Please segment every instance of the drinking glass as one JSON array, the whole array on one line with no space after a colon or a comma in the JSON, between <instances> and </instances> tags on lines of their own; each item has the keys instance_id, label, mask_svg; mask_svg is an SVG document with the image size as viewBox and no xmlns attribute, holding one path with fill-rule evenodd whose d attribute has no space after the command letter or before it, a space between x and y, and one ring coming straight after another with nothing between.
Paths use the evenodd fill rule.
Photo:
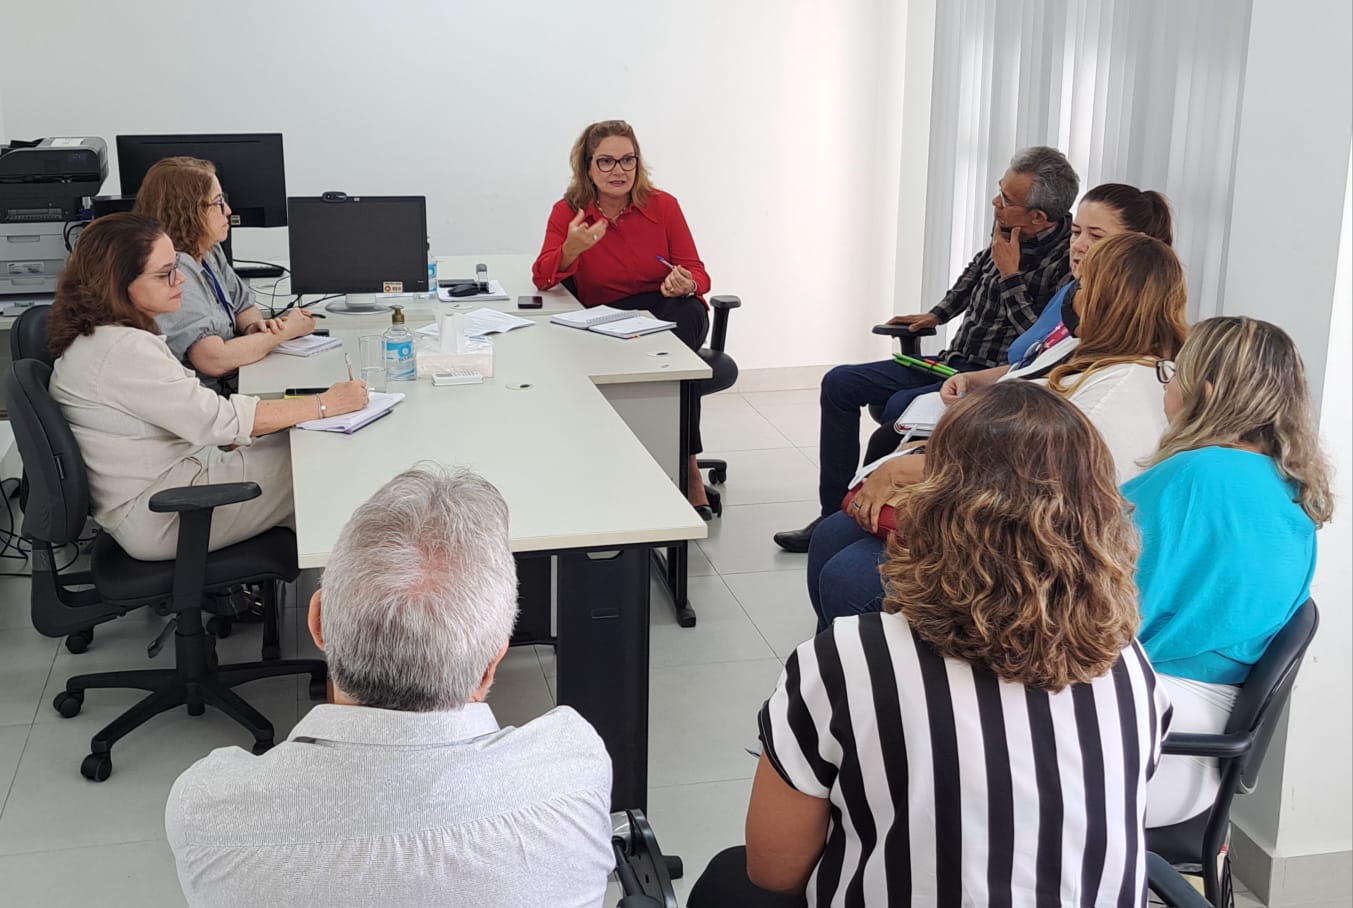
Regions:
<instances>
[{"instance_id":1,"label":"drinking glass","mask_svg":"<svg viewBox=\"0 0 1353 908\"><path fill-rule=\"evenodd\" d=\"M386 390L386 369L383 337L376 335L359 337L360 379L366 383L369 391L378 391L382 392Z\"/></svg>"}]
</instances>

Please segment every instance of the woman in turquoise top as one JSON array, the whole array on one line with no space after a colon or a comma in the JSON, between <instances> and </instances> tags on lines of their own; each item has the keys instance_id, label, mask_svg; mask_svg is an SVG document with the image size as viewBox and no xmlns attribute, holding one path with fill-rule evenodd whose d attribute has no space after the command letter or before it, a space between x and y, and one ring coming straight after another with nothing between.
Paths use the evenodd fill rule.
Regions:
<instances>
[{"instance_id":1,"label":"woman in turquoise top","mask_svg":"<svg viewBox=\"0 0 1353 908\"><path fill-rule=\"evenodd\" d=\"M1169 424L1148 470L1122 486L1143 536L1138 574L1143 622L1138 636L1176 707L1172 731L1222 732L1241 685L1272 639L1307 598L1316 560L1316 529L1331 516L1330 469L1320 447L1302 361L1291 338L1273 324L1243 317L1218 317L1195 325L1174 364L1163 360L1157 367ZM1183 822L1209 808L1220 782L1215 760L1171 755L1165 758L1148 787L1147 827Z\"/></svg>"}]
</instances>

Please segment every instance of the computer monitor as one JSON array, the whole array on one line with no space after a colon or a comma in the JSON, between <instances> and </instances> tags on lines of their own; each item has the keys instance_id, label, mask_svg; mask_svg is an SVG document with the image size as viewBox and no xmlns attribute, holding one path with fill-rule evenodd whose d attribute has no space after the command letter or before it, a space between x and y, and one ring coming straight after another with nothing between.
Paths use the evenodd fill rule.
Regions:
<instances>
[{"instance_id":1,"label":"computer monitor","mask_svg":"<svg viewBox=\"0 0 1353 908\"><path fill-rule=\"evenodd\" d=\"M191 156L211 161L215 164L219 181L232 209L231 224L236 227L278 227L287 225L287 198L285 184L282 133L257 134L137 135L117 135L116 142L122 196L135 196L150 167L162 158L174 156Z\"/></svg>"},{"instance_id":2,"label":"computer monitor","mask_svg":"<svg viewBox=\"0 0 1353 908\"><path fill-rule=\"evenodd\" d=\"M328 193L323 197L290 197L288 203L291 292L297 294L411 293L428 291L426 200L424 196L348 196L341 193Z\"/></svg>"}]
</instances>

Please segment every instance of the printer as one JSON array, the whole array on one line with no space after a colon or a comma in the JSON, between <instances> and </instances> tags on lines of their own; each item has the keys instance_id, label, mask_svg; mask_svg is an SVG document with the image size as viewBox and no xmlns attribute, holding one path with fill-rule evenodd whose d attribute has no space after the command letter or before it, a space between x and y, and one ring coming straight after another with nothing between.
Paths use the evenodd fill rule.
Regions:
<instances>
[{"instance_id":1,"label":"printer","mask_svg":"<svg viewBox=\"0 0 1353 908\"><path fill-rule=\"evenodd\" d=\"M100 137L58 137L27 141L12 141L7 145L0 145L0 223L58 221L74 221L85 206L84 199L98 194L108 174L108 156L106 142Z\"/></svg>"},{"instance_id":2,"label":"printer","mask_svg":"<svg viewBox=\"0 0 1353 908\"><path fill-rule=\"evenodd\" d=\"M99 137L55 137L0 145L0 316L13 314L11 308L51 297L68 255L70 234L88 206L85 200L98 194L108 173L107 145Z\"/></svg>"}]
</instances>

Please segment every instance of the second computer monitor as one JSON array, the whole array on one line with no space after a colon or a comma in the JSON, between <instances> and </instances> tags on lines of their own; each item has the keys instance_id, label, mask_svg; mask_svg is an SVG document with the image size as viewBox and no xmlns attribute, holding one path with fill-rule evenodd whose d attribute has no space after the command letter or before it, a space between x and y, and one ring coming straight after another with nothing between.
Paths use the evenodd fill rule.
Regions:
<instances>
[{"instance_id":1,"label":"second computer monitor","mask_svg":"<svg viewBox=\"0 0 1353 908\"><path fill-rule=\"evenodd\" d=\"M232 227L278 227L287 225L286 194L282 137L280 133L248 134L118 135L116 139L120 189L123 196L135 196L149 168L163 158L174 156L197 157L214 163L219 181L232 209Z\"/></svg>"},{"instance_id":2,"label":"second computer monitor","mask_svg":"<svg viewBox=\"0 0 1353 908\"><path fill-rule=\"evenodd\" d=\"M288 203L291 292L296 294L401 293L428 291L428 255L425 196L350 196L331 192L324 197L290 197Z\"/></svg>"}]
</instances>

